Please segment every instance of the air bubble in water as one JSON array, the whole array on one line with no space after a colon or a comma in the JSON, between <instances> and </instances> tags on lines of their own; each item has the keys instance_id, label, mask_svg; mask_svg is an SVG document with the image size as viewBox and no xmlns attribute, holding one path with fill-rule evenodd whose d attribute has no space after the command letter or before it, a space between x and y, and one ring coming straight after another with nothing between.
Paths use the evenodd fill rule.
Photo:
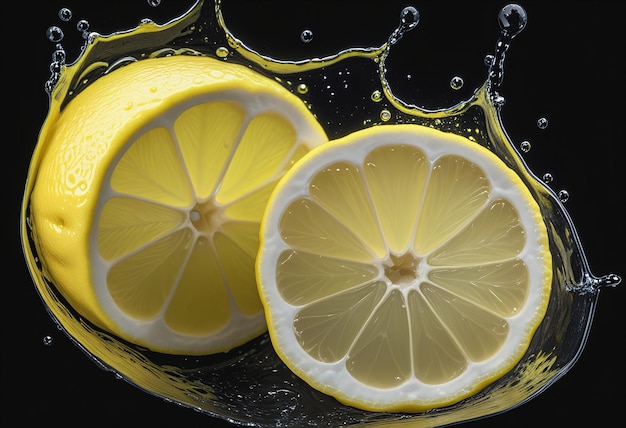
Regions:
<instances>
[{"instance_id":1,"label":"air bubble in water","mask_svg":"<svg viewBox=\"0 0 626 428\"><path fill-rule=\"evenodd\" d=\"M560 190L558 194L559 200L562 202L567 202L567 201L569 198L569 192L566 190Z\"/></svg>"},{"instance_id":2,"label":"air bubble in water","mask_svg":"<svg viewBox=\"0 0 626 428\"><path fill-rule=\"evenodd\" d=\"M384 122L386 122L390 120L392 116L390 111L386 109L385 109L380 112L380 119Z\"/></svg>"},{"instance_id":3,"label":"air bubble in water","mask_svg":"<svg viewBox=\"0 0 626 428\"><path fill-rule=\"evenodd\" d=\"M162 0L147 0L148 5L152 7L156 7L160 5L161 1Z\"/></svg>"},{"instance_id":4,"label":"air bubble in water","mask_svg":"<svg viewBox=\"0 0 626 428\"><path fill-rule=\"evenodd\" d=\"M61 41L64 37L64 34L60 27L55 26L51 26L47 29L46 33L46 37L51 41L56 43Z\"/></svg>"},{"instance_id":5,"label":"air bubble in water","mask_svg":"<svg viewBox=\"0 0 626 428\"><path fill-rule=\"evenodd\" d=\"M382 94L380 90L376 90L372 92L370 99L375 102L380 102L382 99Z\"/></svg>"},{"instance_id":6,"label":"air bubble in water","mask_svg":"<svg viewBox=\"0 0 626 428\"><path fill-rule=\"evenodd\" d=\"M487 54L484 59L484 64L489 67L493 64L495 57L495 56L491 54Z\"/></svg>"},{"instance_id":7,"label":"air bubble in water","mask_svg":"<svg viewBox=\"0 0 626 428\"><path fill-rule=\"evenodd\" d=\"M53 342L53 337L49 335L47 335L43 337L43 344L47 346L51 346Z\"/></svg>"},{"instance_id":8,"label":"air bubble in water","mask_svg":"<svg viewBox=\"0 0 626 428\"><path fill-rule=\"evenodd\" d=\"M528 141L522 141L520 145L520 149L524 152L526 153L530 151L531 147L531 143Z\"/></svg>"},{"instance_id":9,"label":"air bubble in water","mask_svg":"<svg viewBox=\"0 0 626 428\"><path fill-rule=\"evenodd\" d=\"M460 77L458 76L454 76L450 81L450 87L455 90L458 90L462 88L464 84L464 80Z\"/></svg>"},{"instance_id":10,"label":"air bubble in water","mask_svg":"<svg viewBox=\"0 0 626 428\"><path fill-rule=\"evenodd\" d=\"M543 175L542 179L546 184L550 183L553 181L553 177L551 173L547 172Z\"/></svg>"},{"instance_id":11,"label":"air bubble in water","mask_svg":"<svg viewBox=\"0 0 626 428\"><path fill-rule=\"evenodd\" d=\"M225 47L218 47L216 50L216 55L221 58L224 58L228 56L229 54L229 50Z\"/></svg>"},{"instance_id":12,"label":"air bubble in water","mask_svg":"<svg viewBox=\"0 0 626 428\"><path fill-rule=\"evenodd\" d=\"M300 38L302 42L307 43L311 42L313 38L313 33L310 29L306 29L302 31L300 35Z\"/></svg>"},{"instance_id":13,"label":"air bubble in water","mask_svg":"<svg viewBox=\"0 0 626 428\"><path fill-rule=\"evenodd\" d=\"M65 7L64 7L59 10L58 15L61 20L66 22L70 20L72 17L72 13L70 9Z\"/></svg>"},{"instance_id":14,"label":"air bubble in water","mask_svg":"<svg viewBox=\"0 0 626 428\"><path fill-rule=\"evenodd\" d=\"M538 128L542 129L546 129L548 125L548 121L547 118L543 117L542 117L537 120L537 124Z\"/></svg>"},{"instance_id":15,"label":"air bubble in water","mask_svg":"<svg viewBox=\"0 0 626 428\"><path fill-rule=\"evenodd\" d=\"M297 92L300 94L304 94L308 93L308 87L306 84L302 83L297 86Z\"/></svg>"}]
</instances>

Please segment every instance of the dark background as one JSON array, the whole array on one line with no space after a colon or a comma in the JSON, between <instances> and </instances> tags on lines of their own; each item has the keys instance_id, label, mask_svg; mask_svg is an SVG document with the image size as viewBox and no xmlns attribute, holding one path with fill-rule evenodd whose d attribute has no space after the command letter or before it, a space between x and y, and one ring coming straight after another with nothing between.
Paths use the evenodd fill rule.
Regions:
<instances>
[{"instance_id":1,"label":"dark background","mask_svg":"<svg viewBox=\"0 0 626 428\"><path fill-rule=\"evenodd\" d=\"M151 16L159 23L184 11L191 2L164 0L156 10L144 1L53 1L33 3L2 3L4 117L5 145L9 150L2 176L12 179L7 207L9 214L2 260L6 275L2 293L2 376L1 423L3 427L137 426L218 427L231 425L154 397L100 369L58 330L47 314L35 290L24 261L19 238L19 211L28 164L49 103L43 88L54 45L44 36L48 26L62 24L56 13L64 5L75 11L73 20L64 24L66 48L73 59L81 42L74 24L83 17L90 22L92 30L104 33L134 27L142 17ZM503 110L504 124L515 145L527 139L533 146L525 158L535 173L552 172L554 190L567 189L571 196L565 204L577 228L593 274L599 276L610 273L626 276L624 257L624 5L618 1L521 1L529 16L527 28L515 39L507 58L504 84L499 92L508 100ZM455 2L408 0L332 2L302 0L290 3L223 0L232 31L258 49L278 56L299 54L306 57L328 54L351 45L381 45L397 24L402 7L413 4L421 13L421 22L393 51L397 71L405 67L429 85L408 88L418 95L450 94L449 79L456 74L466 77L466 90L474 88L485 76L484 55L493 52L499 29L496 14L505 1ZM622 426L624 419L624 369L625 283L616 288L601 291L596 316L586 348L572 370L532 402L498 416L466 424L470 427L579 426ZM298 36L305 27L314 31L313 41L304 45ZM543 131L535 125L538 117L548 117L549 127ZM51 347L42 343L46 334L54 338Z\"/></svg>"}]
</instances>

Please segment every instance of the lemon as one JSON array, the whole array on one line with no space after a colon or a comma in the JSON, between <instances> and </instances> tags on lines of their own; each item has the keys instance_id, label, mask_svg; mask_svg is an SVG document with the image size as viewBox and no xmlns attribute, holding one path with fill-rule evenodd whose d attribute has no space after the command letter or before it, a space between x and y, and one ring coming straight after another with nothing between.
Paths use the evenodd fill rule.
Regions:
<instances>
[{"instance_id":1,"label":"lemon","mask_svg":"<svg viewBox=\"0 0 626 428\"><path fill-rule=\"evenodd\" d=\"M130 342L160 352L200 355L230 350L267 330L257 290L254 269L260 223L266 201L276 182L295 161L313 147L328 140L323 129L300 99L276 82L245 67L199 56L173 56L140 60L101 77L75 96L54 120L44 126L29 173L32 189L29 216L43 272L73 307L94 324Z\"/></svg>"},{"instance_id":2,"label":"lemon","mask_svg":"<svg viewBox=\"0 0 626 428\"><path fill-rule=\"evenodd\" d=\"M551 260L547 232L538 205L521 179L489 150L460 136L417 125L384 125L362 130L311 150L280 180L269 200L261 228L261 240L257 264L257 278L273 346L288 367L310 385L344 403L370 411L419 411L449 405L473 394L510 370L522 357L546 312L551 286Z\"/></svg>"}]
</instances>

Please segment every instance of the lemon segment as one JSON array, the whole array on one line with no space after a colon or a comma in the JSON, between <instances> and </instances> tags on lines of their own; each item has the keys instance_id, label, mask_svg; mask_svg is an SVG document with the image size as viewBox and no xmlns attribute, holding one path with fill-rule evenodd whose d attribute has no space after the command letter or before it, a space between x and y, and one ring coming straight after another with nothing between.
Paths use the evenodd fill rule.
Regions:
<instances>
[{"instance_id":1,"label":"lemon segment","mask_svg":"<svg viewBox=\"0 0 626 428\"><path fill-rule=\"evenodd\" d=\"M522 180L489 150L462 137L416 125L385 125L362 130L312 150L293 166L279 182L269 200L261 228L261 240L256 264L258 284L272 342L279 356L299 376L315 388L353 406L372 411L420 411L449 405L472 395L505 374L522 358L547 309L552 279L551 257L546 227L537 204Z\"/></svg>"},{"instance_id":2,"label":"lemon segment","mask_svg":"<svg viewBox=\"0 0 626 428\"><path fill-rule=\"evenodd\" d=\"M278 179L310 149L327 141L324 130L302 101L281 85L242 66L200 56L173 56L136 61L102 76L76 95L58 115L51 115L42 130L29 176L33 188L28 200L35 244L46 276L77 311L94 324L130 342L161 352L196 355L227 351L266 331L266 324L255 281L254 263L259 243L259 228L265 205Z\"/></svg>"}]
</instances>

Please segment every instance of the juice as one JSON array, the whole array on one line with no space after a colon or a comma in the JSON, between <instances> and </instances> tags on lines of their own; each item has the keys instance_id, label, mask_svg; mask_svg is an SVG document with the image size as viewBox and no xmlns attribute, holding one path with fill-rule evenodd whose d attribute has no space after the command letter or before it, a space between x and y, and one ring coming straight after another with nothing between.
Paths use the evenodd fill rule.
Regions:
<instances>
[{"instance_id":1,"label":"juice","mask_svg":"<svg viewBox=\"0 0 626 428\"><path fill-rule=\"evenodd\" d=\"M524 35L524 20L509 23L508 15L523 18L524 9L504 8L500 18L496 10L484 57L480 59L481 72L469 73L439 71L431 59L421 58L420 46L436 43L423 29L428 16L424 9L400 6L395 12L395 21L384 38L359 42L356 35L342 49L324 48L313 45L322 38L323 31L303 26L281 50L267 54L252 36L243 36L235 24L237 14L255 15L259 5L245 3L243 9L218 3L217 11L210 2L190 6L190 13L161 27L145 22L137 31L117 34L106 43L90 32L93 23L68 16L67 10L59 15L60 21L73 23L90 41L85 52L75 65L70 66L72 55L65 47L58 31L51 29L47 34L53 43L61 42L61 49L55 48L45 89L52 95L51 109L60 108L93 79L133 58L139 60L146 55L177 54L189 49L229 61L247 64L259 72L277 79L309 105L332 138L366 127L384 123L418 123L458 133L490 148L522 176L544 205L545 214L554 226L554 250L562 260L560 271L566 280L558 284L566 300L563 309L590 321L595 309L598 288L617 285L620 278L611 274L596 276L591 273L564 203L570 203L567 188L556 187L553 170L530 170L526 165L542 144L534 139L511 139L504 125L510 130L506 115L508 103L516 103L506 93L510 70L508 56L514 56L516 44ZM63 312L63 301L55 301L54 290L39 290L63 327L82 344L92 356L110 366L118 374L150 392L199 409L210 414L219 412L229 392L224 384L232 369L221 371L216 367L251 358L262 363L249 365L238 374L244 380L280 383L289 375L272 356L266 340L262 339L223 359L203 359L175 361L175 370L164 375L156 372L171 361L113 342L107 342L100 333L86 326L83 331L78 327L75 314ZM538 391L563 374L584 343L588 327L573 329L566 325L546 325L546 344L554 342L567 349L566 358L548 347L527 360L529 370L519 372L540 374L529 387L531 391ZM308 408L307 391L297 384L277 391L253 391L244 401L256 402L280 415L286 401L295 407L288 407L290 417L303 413L314 420L329 412L328 408L316 415ZM516 403L503 400L492 408L479 398L470 411L438 414L436 421L454 421L457 414L466 419L503 410ZM526 127L548 132L555 120L535 111L529 111L537 117ZM330 405L335 413L350 422L367 416ZM345 19L358 20L359 7L352 3L342 11ZM142 39L140 34L170 34L175 42L163 45L162 39ZM246 418L235 409L229 409L228 418ZM567 337L567 345L554 333L547 332L552 329ZM141 364L127 365L128 354ZM158 373L149 383L146 377L147 372ZM91 67L95 61L106 64L98 68ZM466 27L465 38L475 34ZM520 391L520 399L531 393ZM382 17L375 26L383 27ZM411 58L400 62L399 57Z\"/></svg>"}]
</instances>

